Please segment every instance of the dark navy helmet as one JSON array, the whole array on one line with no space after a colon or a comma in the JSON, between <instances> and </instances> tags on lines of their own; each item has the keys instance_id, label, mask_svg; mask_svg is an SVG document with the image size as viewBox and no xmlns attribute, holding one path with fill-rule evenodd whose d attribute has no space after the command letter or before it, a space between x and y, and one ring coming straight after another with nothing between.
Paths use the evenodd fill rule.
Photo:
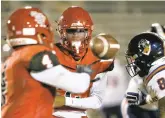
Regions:
<instances>
[{"instance_id":1,"label":"dark navy helmet","mask_svg":"<svg viewBox=\"0 0 165 118\"><path fill-rule=\"evenodd\" d=\"M134 37L129 43L128 48L126 52L126 56L127 62L126 68L128 72L132 77L138 74L142 77L148 74L149 70L150 69L152 65L151 64L155 61L164 56L164 43L163 38L156 34L156 33L149 32L145 32L140 34L139 34Z\"/></svg>"}]
</instances>

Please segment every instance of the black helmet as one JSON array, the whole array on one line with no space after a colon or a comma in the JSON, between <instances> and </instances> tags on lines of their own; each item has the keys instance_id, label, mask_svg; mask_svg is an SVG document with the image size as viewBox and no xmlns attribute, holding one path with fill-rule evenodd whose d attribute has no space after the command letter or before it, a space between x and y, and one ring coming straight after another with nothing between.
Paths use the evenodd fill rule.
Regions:
<instances>
[{"instance_id":1,"label":"black helmet","mask_svg":"<svg viewBox=\"0 0 165 118\"><path fill-rule=\"evenodd\" d=\"M142 77L148 74L149 70L152 65L151 64L158 59L164 56L164 45L163 38L159 36L155 33L149 32L146 32L139 34L134 37L129 43L128 48L126 54L127 63L126 68L128 72L131 76L134 76L138 74Z\"/></svg>"}]
</instances>

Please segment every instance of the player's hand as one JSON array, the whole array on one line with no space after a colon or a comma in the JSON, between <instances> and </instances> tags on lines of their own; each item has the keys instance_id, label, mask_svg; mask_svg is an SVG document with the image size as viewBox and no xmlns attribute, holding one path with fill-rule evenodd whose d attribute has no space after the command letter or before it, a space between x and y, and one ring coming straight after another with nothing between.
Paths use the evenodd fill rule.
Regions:
<instances>
[{"instance_id":1,"label":"player's hand","mask_svg":"<svg viewBox=\"0 0 165 118\"><path fill-rule=\"evenodd\" d=\"M90 75L91 75L93 71L92 70L90 66L88 65L77 65L76 70L78 73L86 73Z\"/></svg>"},{"instance_id":2,"label":"player's hand","mask_svg":"<svg viewBox=\"0 0 165 118\"><path fill-rule=\"evenodd\" d=\"M56 96L53 104L53 108L56 108L61 107L65 105L65 97L63 96Z\"/></svg>"},{"instance_id":3,"label":"player's hand","mask_svg":"<svg viewBox=\"0 0 165 118\"><path fill-rule=\"evenodd\" d=\"M126 98L130 106L131 105L142 105L146 104L146 93L145 95L142 91L138 91L138 93L134 92L127 92L126 94Z\"/></svg>"}]
</instances>

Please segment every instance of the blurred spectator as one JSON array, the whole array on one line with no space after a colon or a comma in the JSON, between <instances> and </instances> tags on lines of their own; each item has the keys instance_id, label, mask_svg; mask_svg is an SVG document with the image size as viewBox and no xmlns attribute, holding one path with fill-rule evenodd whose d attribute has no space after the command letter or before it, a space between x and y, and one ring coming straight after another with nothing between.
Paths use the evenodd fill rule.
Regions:
<instances>
[{"instance_id":1,"label":"blurred spectator","mask_svg":"<svg viewBox=\"0 0 165 118\"><path fill-rule=\"evenodd\" d=\"M124 67L121 65L120 60L116 59L115 58L115 63L114 70L110 72L107 73L108 78L107 82L107 86L105 91L105 95L103 101L102 107L102 111L105 117L106 118L121 118L120 105L122 100L124 96L124 94L128 84L128 79L127 79L128 77Z\"/></svg>"}]
</instances>

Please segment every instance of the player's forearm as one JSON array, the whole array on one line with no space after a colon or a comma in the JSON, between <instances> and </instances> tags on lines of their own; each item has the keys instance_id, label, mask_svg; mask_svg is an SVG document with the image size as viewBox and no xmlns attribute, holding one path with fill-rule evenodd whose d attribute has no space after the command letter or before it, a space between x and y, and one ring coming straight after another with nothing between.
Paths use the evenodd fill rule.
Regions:
<instances>
[{"instance_id":1,"label":"player's forearm","mask_svg":"<svg viewBox=\"0 0 165 118\"><path fill-rule=\"evenodd\" d=\"M90 81L90 76L88 74L84 73L74 73L67 70L62 66L60 65L53 67L49 69L45 70L41 72L33 73L31 71L31 76L38 81L39 81L46 84L62 89L66 91L72 92L75 93L82 93L86 91L88 89Z\"/></svg>"},{"instance_id":2,"label":"player's forearm","mask_svg":"<svg viewBox=\"0 0 165 118\"><path fill-rule=\"evenodd\" d=\"M90 96L92 97L82 98L74 98L66 97L66 101L65 105L67 106L83 109L97 109L101 107L101 105L102 101L96 96Z\"/></svg>"},{"instance_id":3,"label":"player's forearm","mask_svg":"<svg viewBox=\"0 0 165 118\"><path fill-rule=\"evenodd\" d=\"M137 76L136 76L130 80L129 83L128 87L127 88L126 93L129 92L138 92L138 91L142 84L140 81L139 83L140 79L139 81Z\"/></svg>"},{"instance_id":4,"label":"player's forearm","mask_svg":"<svg viewBox=\"0 0 165 118\"><path fill-rule=\"evenodd\" d=\"M165 118L165 97L161 98L158 102L159 110L160 118Z\"/></svg>"}]
</instances>

